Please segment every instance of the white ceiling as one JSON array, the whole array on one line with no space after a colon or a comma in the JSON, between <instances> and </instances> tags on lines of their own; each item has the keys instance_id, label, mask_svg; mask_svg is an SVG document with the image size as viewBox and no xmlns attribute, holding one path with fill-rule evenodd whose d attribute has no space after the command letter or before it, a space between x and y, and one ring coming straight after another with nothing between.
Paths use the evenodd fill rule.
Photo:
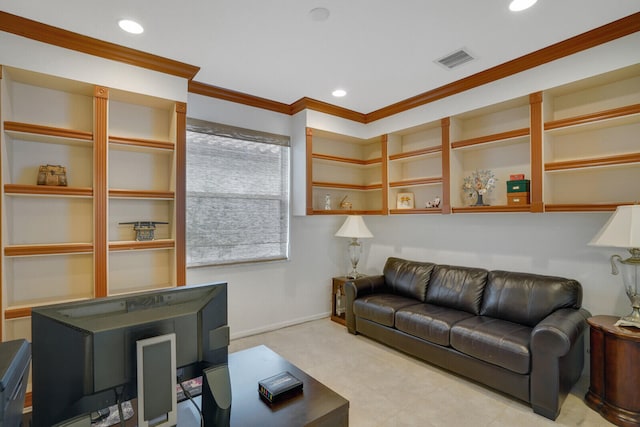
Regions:
<instances>
[{"instance_id":1,"label":"white ceiling","mask_svg":"<svg viewBox=\"0 0 640 427\"><path fill-rule=\"evenodd\" d=\"M0 0L0 8L4 11L78 33L202 67L193 80L288 104L305 96L364 113L368 113L486 69L640 11L640 0L540 0L530 10L514 13L508 10L508 0L158 0ZM478 59L448 71L433 61L463 47ZM146 28L142 35L128 35L118 28L117 21L122 18L136 19ZM309 13L315 7L325 7L331 12L327 21L319 22L312 19ZM345 98L335 98L330 94L337 87L349 91Z\"/></svg>"}]
</instances>

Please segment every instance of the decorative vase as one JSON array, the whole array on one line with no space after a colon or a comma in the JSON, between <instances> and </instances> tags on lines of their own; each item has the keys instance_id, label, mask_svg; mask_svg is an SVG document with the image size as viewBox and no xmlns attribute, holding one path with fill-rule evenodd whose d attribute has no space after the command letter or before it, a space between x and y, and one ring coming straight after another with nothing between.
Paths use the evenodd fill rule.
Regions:
<instances>
[{"instance_id":1,"label":"decorative vase","mask_svg":"<svg viewBox=\"0 0 640 427\"><path fill-rule=\"evenodd\" d=\"M478 192L477 196L477 200L474 206L489 206L486 204L484 204L483 199L483 194L479 194Z\"/></svg>"}]
</instances>

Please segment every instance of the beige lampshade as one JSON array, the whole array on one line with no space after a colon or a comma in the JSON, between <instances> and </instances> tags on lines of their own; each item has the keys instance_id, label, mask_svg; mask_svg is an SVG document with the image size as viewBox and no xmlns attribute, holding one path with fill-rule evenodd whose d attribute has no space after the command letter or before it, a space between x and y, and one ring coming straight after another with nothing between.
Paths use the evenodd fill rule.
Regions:
<instances>
[{"instance_id":1,"label":"beige lampshade","mask_svg":"<svg viewBox=\"0 0 640 427\"><path fill-rule=\"evenodd\" d=\"M595 246L601 246L627 248L640 248L640 204L632 205L618 206L616 210L608 221L591 241L588 245Z\"/></svg>"},{"instance_id":2,"label":"beige lampshade","mask_svg":"<svg viewBox=\"0 0 640 427\"><path fill-rule=\"evenodd\" d=\"M339 230L335 234L336 237L361 238L372 238L373 236L369 229L367 227L361 215L349 215Z\"/></svg>"}]
</instances>

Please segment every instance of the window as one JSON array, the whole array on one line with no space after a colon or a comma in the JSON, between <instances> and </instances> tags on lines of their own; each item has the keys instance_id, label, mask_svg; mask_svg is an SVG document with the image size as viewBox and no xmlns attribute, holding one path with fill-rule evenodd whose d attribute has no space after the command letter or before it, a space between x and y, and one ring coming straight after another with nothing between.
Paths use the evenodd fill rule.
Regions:
<instances>
[{"instance_id":1,"label":"window","mask_svg":"<svg viewBox=\"0 0 640 427\"><path fill-rule=\"evenodd\" d=\"M187 167L186 202L187 266L213 265L283 259L288 258L289 216L289 137L248 130L188 118L187 127Z\"/></svg>"}]
</instances>

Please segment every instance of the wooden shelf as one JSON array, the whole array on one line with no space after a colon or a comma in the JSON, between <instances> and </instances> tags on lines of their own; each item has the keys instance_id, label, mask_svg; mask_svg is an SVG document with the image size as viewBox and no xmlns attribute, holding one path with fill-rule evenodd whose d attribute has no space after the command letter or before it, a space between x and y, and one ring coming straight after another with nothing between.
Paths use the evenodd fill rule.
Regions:
<instances>
[{"instance_id":1,"label":"wooden shelf","mask_svg":"<svg viewBox=\"0 0 640 427\"><path fill-rule=\"evenodd\" d=\"M40 244L18 245L10 245L5 247L4 255L9 257L22 256L51 255L76 254L91 253L93 252L93 243L62 243L60 244Z\"/></svg>"},{"instance_id":2,"label":"wooden shelf","mask_svg":"<svg viewBox=\"0 0 640 427\"><path fill-rule=\"evenodd\" d=\"M382 189L382 185L380 184L363 185L353 184L338 183L326 182L312 182L312 186L315 187L329 188L338 189L344 189L360 191L365 191L378 190Z\"/></svg>"},{"instance_id":3,"label":"wooden shelf","mask_svg":"<svg viewBox=\"0 0 640 427\"><path fill-rule=\"evenodd\" d=\"M553 162L545 163L545 171L558 171L594 167L598 167L622 165L626 165L636 163L640 163L640 153L631 153L629 154L619 155L595 158L587 159L580 159L567 161Z\"/></svg>"},{"instance_id":4,"label":"wooden shelf","mask_svg":"<svg viewBox=\"0 0 640 427\"><path fill-rule=\"evenodd\" d=\"M394 161L406 159L411 159L419 157L433 154L437 154L442 152L442 148L439 146L430 147L416 150L389 155L389 160Z\"/></svg>"},{"instance_id":5,"label":"wooden shelf","mask_svg":"<svg viewBox=\"0 0 640 427\"><path fill-rule=\"evenodd\" d=\"M158 239L160 240L142 241L127 241L109 242L109 250L112 251L139 250L164 249L171 249L175 247L175 241L172 239Z\"/></svg>"},{"instance_id":6,"label":"wooden shelf","mask_svg":"<svg viewBox=\"0 0 640 427\"><path fill-rule=\"evenodd\" d=\"M390 182L388 186L394 188L397 187L408 187L413 186L428 185L441 184L443 181L442 177L432 177L428 178L424 178L410 179L399 181Z\"/></svg>"},{"instance_id":7,"label":"wooden shelf","mask_svg":"<svg viewBox=\"0 0 640 427\"><path fill-rule=\"evenodd\" d=\"M545 212L608 212L616 210L617 206L623 205L627 205L634 204L631 202L624 202L622 203L604 203L582 204L545 204L544 207Z\"/></svg>"},{"instance_id":8,"label":"wooden shelf","mask_svg":"<svg viewBox=\"0 0 640 427\"><path fill-rule=\"evenodd\" d=\"M451 143L451 149L458 149L473 146L490 143L523 137L528 136L530 132L530 128L523 128L505 132L504 132L468 139L456 141Z\"/></svg>"},{"instance_id":9,"label":"wooden shelf","mask_svg":"<svg viewBox=\"0 0 640 427\"><path fill-rule=\"evenodd\" d=\"M160 199L173 200L176 194L172 191L162 191L142 190L120 189L109 189L109 197L114 198L128 198L151 199Z\"/></svg>"},{"instance_id":10,"label":"wooden shelf","mask_svg":"<svg viewBox=\"0 0 640 427\"><path fill-rule=\"evenodd\" d=\"M9 195L24 195L29 196L33 195L50 196L73 197L92 197L93 193L93 189L89 187L76 187L54 186L38 185L16 184L5 184L4 189L5 193Z\"/></svg>"},{"instance_id":11,"label":"wooden shelf","mask_svg":"<svg viewBox=\"0 0 640 427\"><path fill-rule=\"evenodd\" d=\"M337 162L346 163L354 165L367 166L374 165L382 163L382 158L377 158L364 160L344 157L336 156L315 153L311 155L313 159L333 162Z\"/></svg>"},{"instance_id":12,"label":"wooden shelf","mask_svg":"<svg viewBox=\"0 0 640 427\"><path fill-rule=\"evenodd\" d=\"M384 215L385 213L379 210L356 210L350 209L352 210L312 210L311 213L313 215Z\"/></svg>"},{"instance_id":13,"label":"wooden shelf","mask_svg":"<svg viewBox=\"0 0 640 427\"><path fill-rule=\"evenodd\" d=\"M503 212L530 212L532 206L528 205L494 205L490 206L479 206L457 207L452 208L453 213L480 213Z\"/></svg>"},{"instance_id":14,"label":"wooden shelf","mask_svg":"<svg viewBox=\"0 0 640 427\"><path fill-rule=\"evenodd\" d=\"M53 137L89 141L93 141L93 136L92 132L46 126L34 124L9 121L4 121L4 130L8 132L18 132L28 134L41 135Z\"/></svg>"},{"instance_id":15,"label":"wooden shelf","mask_svg":"<svg viewBox=\"0 0 640 427\"><path fill-rule=\"evenodd\" d=\"M6 309L4 313L5 320L24 318L31 316L31 313L32 307L22 307L20 308Z\"/></svg>"},{"instance_id":16,"label":"wooden shelf","mask_svg":"<svg viewBox=\"0 0 640 427\"><path fill-rule=\"evenodd\" d=\"M390 209L389 212L391 214L441 214L443 209L439 207L437 208L425 208L403 209Z\"/></svg>"},{"instance_id":17,"label":"wooden shelf","mask_svg":"<svg viewBox=\"0 0 640 427\"><path fill-rule=\"evenodd\" d=\"M173 151L175 148L175 144L171 142L147 139L125 137L113 136L109 136L109 143L116 144L126 146L131 146L135 147L156 149L169 150Z\"/></svg>"},{"instance_id":18,"label":"wooden shelf","mask_svg":"<svg viewBox=\"0 0 640 427\"><path fill-rule=\"evenodd\" d=\"M579 126L620 118L629 117L635 115L640 115L640 104L634 104L628 106L606 110L594 113L577 116L559 120L549 121L544 124L544 130L547 131Z\"/></svg>"}]
</instances>

